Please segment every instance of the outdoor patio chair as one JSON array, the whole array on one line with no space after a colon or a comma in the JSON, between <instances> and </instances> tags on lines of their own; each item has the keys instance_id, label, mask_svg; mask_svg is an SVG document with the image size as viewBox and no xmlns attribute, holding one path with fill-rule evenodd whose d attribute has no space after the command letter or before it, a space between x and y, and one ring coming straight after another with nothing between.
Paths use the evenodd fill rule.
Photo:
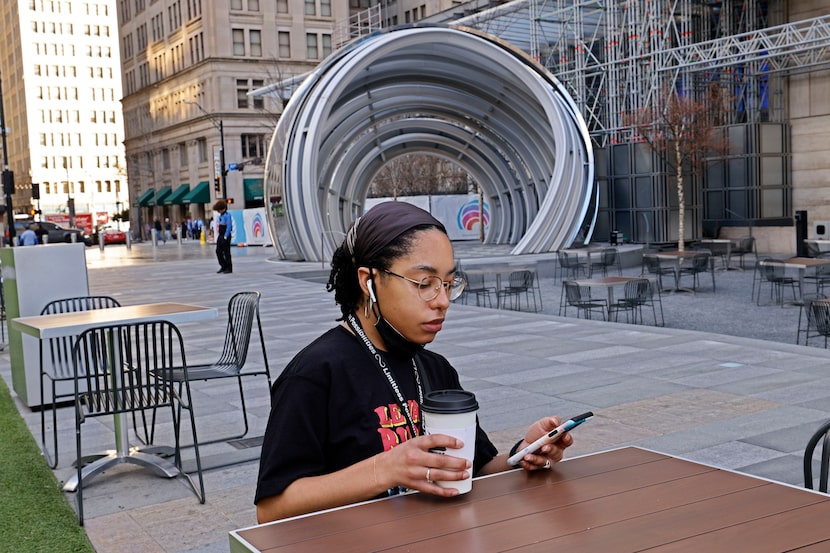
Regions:
<instances>
[{"instance_id":1,"label":"outdoor patio chair","mask_svg":"<svg viewBox=\"0 0 830 553\"><path fill-rule=\"evenodd\" d=\"M810 316L804 316L808 315L812 302L821 299L827 299L823 294L803 294L801 299L796 302L799 307L798 324L796 338L796 344L800 344L800 337L802 333L809 334L811 329L810 324ZM805 344L807 339L805 336Z\"/></svg>"},{"instance_id":2,"label":"outdoor patio chair","mask_svg":"<svg viewBox=\"0 0 830 553\"><path fill-rule=\"evenodd\" d=\"M675 271L674 266L663 265L659 257L651 254L644 254L642 259L643 261L643 268L641 272L643 274L651 274L656 277L660 289L663 290L664 288L662 281L662 276L670 276L673 280L675 276Z\"/></svg>"},{"instance_id":3,"label":"outdoor patio chair","mask_svg":"<svg viewBox=\"0 0 830 553\"><path fill-rule=\"evenodd\" d=\"M808 441L803 457L803 468L805 488L810 489L814 489L813 469L812 465L815 449L820 441L822 446L819 464L818 492L827 493L828 489L828 475L830 475L830 421L827 421L816 430Z\"/></svg>"},{"instance_id":4,"label":"outdoor patio chair","mask_svg":"<svg viewBox=\"0 0 830 553\"><path fill-rule=\"evenodd\" d=\"M589 254L589 263L588 270L589 276L593 276L595 271L599 271L603 277L607 277L609 267L616 267L618 276L621 276L621 267L617 250L616 248L604 248L600 251Z\"/></svg>"},{"instance_id":5,"label":"outdoor patio chair","mask_svg":"<svg viewBox=\"0 0 830 553\"><path fill-rule=\"evenodd\" d=\"M460 299L462 304L467 304L468 297L475 296L476 306L483 306L492 307L491 292L496 293L495 287L487 287L485 284L485 277L483 274L479 275L470 275L463 271L457 270L456 274L464 279L467 283L462 292Z\"/></svg>"},{"instance_id":6,"label":"outdoor patio chair","mask_svg":"<svg viewBox=\"0 0 830 553\"><path fill-rule=\"evenodd\" d=\"M825 285L830 284L830 265L817 265L814 274L804 276L804 280L813 282L815 286L815 292L818 294L823 294Z\"/></svg>"},{"instance_id":7,"label":"outdoor patio chair","mask_svg":"<svg viewBox=\"0 0 830 553\"><path fill-rule=\"evenodd\" d=\"M41 446L48 464L53 470L58 464L58 431L57 418L58 404L61 400L66 404L74 398L74 390L70 388L74 378L72 359L72 349L77 336L67 336L40 341L40 386ZM120 307L120 303L111 296L85 296L59 299L48 302L39 315L46 315L86 311ZM51 408L54 457L50 456L46 441L46 409ZM51 398L47 404L45 397L46 379L50 382Z\"/></svg>"},{"instance_id":8,"label":"outdoor patio chair","mask_svg":"<svg viewBox=\"0 0 830 553\"><path fill-rule=\"evenodd\" d=\"M557 251L557 256L560 267L563 273L572 278L578 278L580 273L587 274L587 266L586 262L580 260L578 254L561 251Z\"/></svg>"},{"instance_id":9,"label":"outdoor patio chair","mask_svg":"<svg viewBox=\"0 0 830 553\"><path fill-rule=\"evenodd\" d=\"M658 300L655 301L654 286L652 281L644 278L627 282L624 289L624 298L616 301L612 306L609 306L609 320L613 311L615 317L615 322L620 311L626 311L626 322L630 322L629 313L632 315L634 324L644 324L643 311L643 306L651 306L655 326L664 326L662 306L658 290ZM659 304L660 310L660 322L658 324L656 304Z\"/></svg>"},{"instance_id":10,"label":"outdoor patio chair","mask_svg":"<svg viewBox=\"0 0 830 553\"><path fill-rule=\"evenodd\" d=\"M713 268L710 263L710 254L703 252L699 252L692 257L691 265L685 267L681 266L679 273L679 280L682 280L683 275L690 275L693 280L692 288L696 291L700 284L699 277L700 274L705 272L710 271L712 276L713 292L716 291L715 276Z\"/></svg>"},{"instance_id":11,"label":"outdoor patio chair","mask_svg":"<svg viewBox=\"0 0 830 553\"><path fill-rule=\"evenodd\" d=\"M755 238L751 236L740 237L737 247L732 249L732 257L738 256L741 270L745 268L744 261L744 256L748 254L753 254L757 258L757 254L755 250Z\"/></svg>"},{"instance_id":12,"label":"outdoor patio chair","mask_svg":"<svg viewBox=\"0 0 830 553\"><path fill-rule=\"evenodd\" d=\"M75 401L75 427L77 458L77 503L79 524L83 525L84 518L83 503L84 474L82 431L87 420L94 417L117 415L161 408L169 408L173 424L174 464L180 476L184 477L201 503L205 502L205 494L198 440L187 373L187 367L181 334L175 325L166 321L150 321L146 322L90 328L79 335L72 350L72 358ZM198 487L182 467L180 439L182 409L188 410L193 437ZM184 377L178 386L170 377L174 366ZM134 462L141 464L151 464L137 458ZM94 476L95 471L86 477Z\"/></svg>"},{"instance_id":13,"label":"outdoor patio chair","mask_svg":"<svg viewBox=\"0 0 830 553\"><path fill-rule=\"evenodd\" d=\"M809 309L807 309L807 329L805 335L805 345L809 345L809 341L810 337L824 337L824 348L827 348L828 337L830 337L830 303L813 300L809 305ZM811 330L816 333L811 334Z\"/></svg>"},{"instance_id":14,"label":"outdoor patio chair","mask_svg":"<svg viewBox=\"0 0 830 553\"><path fill-rule=\"evenodd\" d=\"M509 275L507 286L498 291L499 298L506 298L500 305L506 305L509 298L510 302L510 309L517 310L521 310L521 298L523 294L529 311L531 298L533 302L533 311L536 312L541 309L541 291L536 283L535 272L528 270L512 271ZM539 297L539 301L537 305L537 292Z\"/></svg>"},{"instance_id":15,"label":"outdoor patio chair","mask_svg":"<svg viewBox=\"0 0 830 553\"><path fill-rule=\"evenodd\" d=\"M564 281L563 285L565 292L566 303L565 306L565 316L567 316L567 307L570 306L577 309L577 318L581 314L587 319L592 319L592 313L599 312L602 316L602 320L607 320L606 314L608 310L607 300L603 299L595 299L590 297L590 288L580 287L576 282L570 281Z\"/></svg>"},{"instance_id":16,"label":"outdoor patio chair","mask_svg":"<svg viewBox=\"0 0 830 553\"><path fill-rule=\"evenodd\" d=\"M243 383L243 378L248 377L264 376L267 382L267 390L271 389L271 377L260 319L259 306L261 294L257 291L246 291L233 294L228 304L228 322L225 333L223 350L218 360L212 363L200 364L192 364L186 367L173 367L169 373L170 380L180 385L187 382L226 379L235 379L238 387L243 427L240 433L227 436L217 437L202 441L200 445L206 445L240 439L247 435L249 428ZM256 322L264 365L260 368L245 370L254 321ZM141 411L144 434L137 437L146 444L152 444L154 439L155 411L150 421L146 419L145 411ZM134 424L137 434L138 430L134 414ZM184 444L183 448L193 447Z\"/></svg>"},{"instance_id":17,"label":"outdoor patio chair","mask_svg":"<svg viewBox=\"0 0 830 553\"><path fill-rule=\"evenodd\" d=\"M784 288L788 286L791 288L794 302L801 296L800 284L799 280L786 274L786 266L782 263L767 259L760 262L759 266L763 281L770 283L770 299L774 298L779 305L783 306L784 298ZM759 306L761 292L759 284L758 301ZM799 287L799 292L796 296L796 287Z\"/></svg>"}]
</instances>

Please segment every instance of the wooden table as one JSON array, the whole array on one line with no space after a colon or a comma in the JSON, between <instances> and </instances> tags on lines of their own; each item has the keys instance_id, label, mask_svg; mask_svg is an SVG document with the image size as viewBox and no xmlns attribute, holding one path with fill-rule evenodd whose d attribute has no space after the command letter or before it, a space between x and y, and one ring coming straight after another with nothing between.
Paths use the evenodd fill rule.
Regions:
<instances>
[{"instance_id":1,"label":"wooden table","mask_svg":"<svg viewBox=\"0 0 830 553\"><path fill-rule=\"evenodd\" d=\"M628 447L561 462L550 471L511 471L474 480L472 493L449 500L416 493L383 499L230 532L230 552L354 552L377 551L427 553L457 551L483 553L509 550L521 553L561 551L574 553L681 552L731 553L742 552L762 553L787 551L830 552L830 496L633 447Z\"/></svg>"},{"instance_id":2,"label":"wooden table","mask_svg":"<svg viewBox=\"0 0 830 553\"><path fill-rule=\"evenodd\" d=\"M165 320L176 324L218 318L218 310L215 308L169 302L162 303L125 306L114 308L18 318L11 320L10 325L21 332L42 340L67 336L77 336L89 328L119 324L127 324L158 320ZM127 462L147 467L159 476L172 477L178 475L178 470L173 463L160 457L143 452L138 447L130 447L128 436L128 422L126 412L114 416L115 449L106 451L98 460L85 466L82 472L82 479L85 484L97 474L116 464ZM77 475L73 475L62 488L67 491L75 491L78 485Z\"/></svg>"},{"instance_id":3,"label":"wooden table","mask_svg":"<svg viewBox=\"0 0 830 553\"><path fill-rule=\"evenodd\" d=\"M805 273L808 268L815 270L817 267L830 264L830 258L791 257L791 258L772 260L788 267L796 268L798 270L799 286L799 292L803 297L804 281Z\"/></svg>"}]
</instances>

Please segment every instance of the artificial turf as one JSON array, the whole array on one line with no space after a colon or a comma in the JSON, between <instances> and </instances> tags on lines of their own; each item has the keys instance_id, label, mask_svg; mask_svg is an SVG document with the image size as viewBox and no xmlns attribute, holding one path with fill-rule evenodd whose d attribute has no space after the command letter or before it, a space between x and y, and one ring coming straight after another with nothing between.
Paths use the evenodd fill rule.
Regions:
<instances>
[{"instance_id":1,"label":"artificial turf","mask_svg":"<svg viewBox=\"0 0 830 553\"><path fill-rule=\"evenodd\" d=\"M29 430L17 410L4 380L0 377L0 551L38 552L95 552L83 529L78 524L77 517L61 492L59 484L49 468Z\"/></svg>"}]
</instances>

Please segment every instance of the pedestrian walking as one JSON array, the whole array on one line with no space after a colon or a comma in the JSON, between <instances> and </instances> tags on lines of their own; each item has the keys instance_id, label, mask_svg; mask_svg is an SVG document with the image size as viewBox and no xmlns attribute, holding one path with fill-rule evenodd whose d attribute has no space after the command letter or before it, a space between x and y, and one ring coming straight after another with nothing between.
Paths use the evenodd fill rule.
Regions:
<instances>
[{"instance_id":1,"label":"pedestrian walking","mask_svg":"<svg viewBox=\"0 0 830 553\"><path fill-rule=\"evenodd\" d=\"M219 214L217 222L216 237L216 253L220 266L218 273L231 273L233 272L230 242L233 230L233 220L227 210L227 203L221 199L214 204L213 209Z\"/></svg>"}]
</instances>

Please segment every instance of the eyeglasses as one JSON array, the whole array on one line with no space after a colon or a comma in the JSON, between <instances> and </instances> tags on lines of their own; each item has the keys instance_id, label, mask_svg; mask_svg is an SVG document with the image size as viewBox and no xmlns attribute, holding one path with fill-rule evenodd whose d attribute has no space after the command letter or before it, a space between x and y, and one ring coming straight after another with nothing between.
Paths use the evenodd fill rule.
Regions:
<instances>
[{"instance_id":1,"label":"eyeglasses","mask_svg":"<svg viewBox=\"0 0 830 553\"><path fill-rule=\"evenodd\" d=\"M459 297L464 289L466 282L464 278L460 276L454 276L451 282L446 282L437 275L427 276L419 280L412 279L385 269L383 271L388 274L400 278L417 285L419 297L424 301L431 301L438 297L442 286L451 301Z\"/></svg>"}]
</instances>

